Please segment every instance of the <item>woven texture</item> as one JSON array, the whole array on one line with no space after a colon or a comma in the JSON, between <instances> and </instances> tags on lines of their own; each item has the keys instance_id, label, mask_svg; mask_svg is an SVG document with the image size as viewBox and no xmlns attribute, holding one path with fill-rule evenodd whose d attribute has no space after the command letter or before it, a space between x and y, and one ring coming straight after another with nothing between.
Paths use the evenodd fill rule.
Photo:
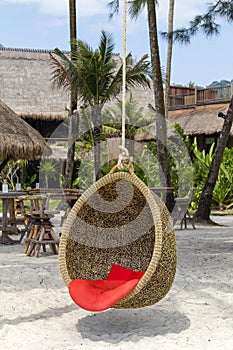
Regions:
<instances>
[{"instance_id":1,"label":"woven texture","mask_svg":"<svg viewBox=\"0 0 233 350\"><path fill-rule=\"evenodd\" d=\"M0 99L0 158L7 158L15 160L22 159L39 159L43 154L50 155L51 151L43 138L39 133L39 132L32 127L20 117L4 103Z\"/></svg>"},{"instance_id":2,"label":"woven texture","mask_svg":"<svg viewBox=\"0 0 233 350\"><path fill-rule=\"evenodd\" d=\"M176 249L175 236L169 212L163 202L155 195L149 189L136 175L123 172L109 174L102 178L94 184L81 196L72 209L64 226L59 248L59 263L61 274L66 285L69 286L71 280L79 278L84 279L105 279L111 268L112 264L117 264L136 271L145 271L144 275L134 289L113 307L118 308L135 308L154 304L166 295L172 284L175 275L176 265Z\"/></svg>"}]
</instances>

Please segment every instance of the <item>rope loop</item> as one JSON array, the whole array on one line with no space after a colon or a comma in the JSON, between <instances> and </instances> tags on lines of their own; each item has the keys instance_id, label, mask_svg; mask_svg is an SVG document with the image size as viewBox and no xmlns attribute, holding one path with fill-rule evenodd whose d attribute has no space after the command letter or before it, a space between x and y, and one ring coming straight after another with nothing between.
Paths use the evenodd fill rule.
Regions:
<instances>
[{"instance_id":1,"label":"rope loop","mask_svg":"<svg viewBox=\"0 0 233 350\"><path fill-rule=\"evenodd\" d=\"M117 164L111 169L110 173L114 173L117 169L118 170L128 169L130 174L133 174L134 172L133 161L133 157L131 157L130 158L128 150L123 146L121 145L118 147L122 150L121 151L119 155Z\"/></svg>"}]
</instances>

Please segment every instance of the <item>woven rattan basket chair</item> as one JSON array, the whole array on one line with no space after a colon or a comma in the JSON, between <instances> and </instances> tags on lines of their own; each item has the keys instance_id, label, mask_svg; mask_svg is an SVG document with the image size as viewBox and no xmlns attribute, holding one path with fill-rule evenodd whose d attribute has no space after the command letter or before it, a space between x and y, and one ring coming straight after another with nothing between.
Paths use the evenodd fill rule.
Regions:
<instances>
[{"instance_id":1,"label":"woven rattan basket chair","mask_svg":"<svg viewBox=\"0 0 233 350\"><path fill-rule=\"evenodd\" d=\"M105 176L92 185L77 201L70 212L64 225L59 247L59 265L62 277L68 288L71 282L76 279L93 280L104 280L110 271L112 264L118 264L126 268L136 271L146 271L132 291L111 307L118 308L136 308L151 305L157 302L165 296L169 290L174 279L176 268L176 247L175 236L169 212L164 204L134 173L116 172Z\"/></svg>"}]
</instances>

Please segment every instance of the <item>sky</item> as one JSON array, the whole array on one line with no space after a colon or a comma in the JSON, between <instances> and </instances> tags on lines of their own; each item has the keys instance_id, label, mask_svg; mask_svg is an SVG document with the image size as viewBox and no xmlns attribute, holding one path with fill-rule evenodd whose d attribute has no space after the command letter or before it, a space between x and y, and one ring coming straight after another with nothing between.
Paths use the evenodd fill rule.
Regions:
<instances>
[{"instance_id":1,"label":"sky","mask_svg":"<svg viewBox=\"0 0 233 350\"><path fill-rule=\"evenodd\" d=\"M57 47L63 50L69 50L69 21L68 0L0 0L0 44L7 48L52 49ZM194 38L189 45L175 44L173 54L171 83L186 85L192 82L199 86L206 86L213 81L233 79L232 65L233 55L232 44L233 24L221 23L221 34L208 39L201 33ZM107 5L110 0L77 0L77 18L78 38L88 43L94 48L98 45L101 29L112 33L115 44L115 52L121 54L122 50L122 29L123 23L121 11L110 20ZM149 52L148 27L146 10L144 11L136 21L127 19L127 52L131 51L134 57L138 59L143 55ZM196 15L204 13L209 0L176 0L175 11L175 22L174 27L187 26L190 20ZM158 31L165 31L167 27L168 0L160 0L158 8ZM160 51L162 67L166 66L166 43L165 39L160 39Z\"/></svg>"}]
</instances>

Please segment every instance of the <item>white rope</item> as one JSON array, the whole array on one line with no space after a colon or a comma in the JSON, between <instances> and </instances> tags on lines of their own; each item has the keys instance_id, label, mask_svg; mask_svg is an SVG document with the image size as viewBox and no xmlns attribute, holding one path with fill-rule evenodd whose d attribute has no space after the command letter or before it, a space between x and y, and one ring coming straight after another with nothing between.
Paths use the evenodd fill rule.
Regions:
<instances>
[{"instance_id":1,"label":"white rope","mask_svg":"<svg viewBox=\"0 0 233 350\"><path fill-rule=\"evenodd\" d=\"M118 163L114 166L110 172L113 173L115 170L120 169L128 168L131 174L132 173L134 172L133 162L133 158L129 156L129 153L125 146L125 134L126 112L126 38L127 16L127 0L122 0L124 1L123 16L123 40L122 45L123 43L122 60L123 61L122 68L122 143L119 147L121 151L118 158Z\"/></svg>"},{"instance_id":2,"label":"white rope","mask_svg":"<svg viewBox=\"0 0 233 350\"><path fill-rule=\"evenodd\" d=\"M122 145L125 149L125 131L126 111L126 36L127 16L127 0L124 0L123 17L123 48L122 55L123 63L122 70L123 68L122 77Z\"/></svg>"}]
</instances>

